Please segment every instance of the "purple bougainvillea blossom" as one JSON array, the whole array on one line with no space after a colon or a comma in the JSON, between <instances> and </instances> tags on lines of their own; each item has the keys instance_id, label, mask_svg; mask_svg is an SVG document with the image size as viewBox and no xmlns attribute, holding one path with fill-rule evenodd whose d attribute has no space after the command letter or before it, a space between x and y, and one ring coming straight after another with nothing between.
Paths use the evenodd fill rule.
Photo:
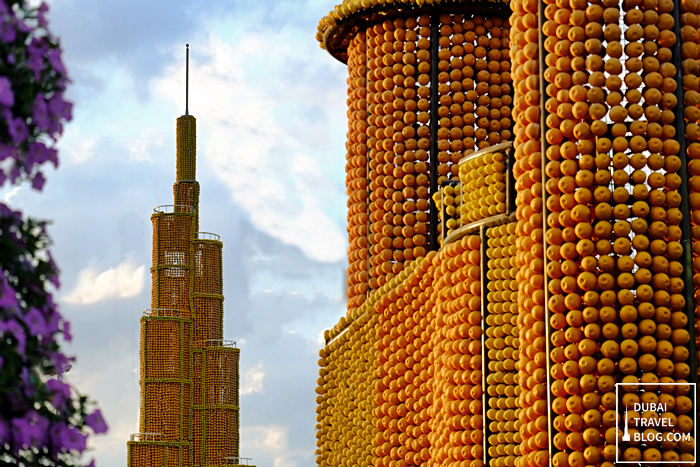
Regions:
<instances>
[{"instance_id":1,"label":"purple bougainvillea blossom","mask_svg":"<svg viewBox=\"0 0 700 467\"><path fill-rule=\"evenodd\" d=\"M45 182L45 178L41 172L37 172L34 176L32 180L32 188L33 188L38 191L41 191L43 187Z\"/></svg>"},{"instance_id":2,"label":"purple bougainvillea blossom","mask_svg":"<svg viewBox=\"0 0 700 467\"><path fill-rule=\"evenodd\" d=\"M40 93L36 97L34 101L34 105L33 114L32 118L38 129L42 131L47 130L50 126L51 122L49 114L49 110L47 104L44 94Z\"/></svg>"},{"instance_id":3,"label":"purple bougainvillea blossom","mask_svg":"<svg viewBox=\"0 0 700 467\"><path fill-rule=\"evenodd\" d=\"M20 324L13 320L10 320L4 323L0 320L0 332L6 335L10 334L14 337L17 342L17 350L20 354L24 354L26 347L26 336L22 327Z\"/></svg>"},{"instance_id":4,"label":"purple bougainvillea blossom","mask_svg":"<svg viewBox=\"0 0 700 467\"><path fill-rule=\"evenodd\" d=\"M107 425L99 409L94 412L86 416L86 424L97 434L106 433L108 429Z\"/></svg>"},{"instance_id":5,"label":"purple bougainvillea blossom","mask_svg":"<svg viewBox=\"0 0 700 467\"><path fill-rule=\"evenodd\" d=\"M24 319L25 323L29 329L31 336L43 335L47 335L47 329L46 322L41 312L36 308L31 308L28 313L25 314Z\"/></svg>"},{"instance_id":6,"label":"purple bougainvillea blossom","mask_svg":"<svg viewBox=\"0 0 700 467\"><path fill-rule=\"evenodd\" d=\"M23 417L13 419L11 424L13 443L16 449L24 449L32 447L44 447L47 443L47 435L50 422L35 411L30 411Z\"/></svg>"},{"instance_id":7,"label":"purple bougainvillea blossom","mask_svg":"<svg viewBox=\"0 0 700 467\"><path fill-rule=\"evenodd\" d=\"M70 401L71 393L70 386L64 382L53 379L46 382L47 387L52 394L52 404L56 407L60 407L64 406L66 402Z\"/></svg>"},{"instance_id":8,"label":"purple bougainvillea blossom","mask_svg":"<svg viewBox=\"0 0 700 467\"><path fill-rule=\"evenodd\" d=\"M74 360L63 353L60 347L63 341L71 340L70 325L60 314L52 296L51 285L57 289L60 285L58 268L48 248L51 242L46 232L46 222L34 220L0 202L0 349L0 464L32 466L60 465L64 467L79 467L89 433L103 433L108 429L100 411L61 378ZM34 189L41 191L46 183L42 167L48 162L58 167L58 154L54 145L63 132L64 124L72 119L72 104L64 99L64 93L70 81L63 61L59 40L48 30L47 5L25 0L0 0L0 163L0 186L29 182Z\"/></svg>"},{"instance_id":9,"label":"purple bougainvillea blossom","mask_svg":"<svg viewBox=\"0 0 700 467\"><path fill-rule=\"evenodd\" d=\"M75 450L81 452L85 449L87 436L81 433L74 427L69 426L64 423L55 424L51 429L51 437L53 448L56 452Z\"/></svg>"},{"instance_id":10,"label":"purple bougainvillea blossom","mask_svg":"<svg viewBox=\"0 0 700 467\"><path fill-rule=\"evenodd\" d=\"M8 78L4 77L0 77L0 105L8 107L13 107L15 99L11 84Z\"/></svg>"},{"instance_id":11,"label":"purple bougainvillea blossom","mask_svg":"<svg viewBox=\"0 0 700 467\"><path fill-rule=\"evenodd\" d=\"M9 285L4 277L0 274L0 308L4 308L8 310L13 310L17 308L19 304L18 299L17 301L15 290Z\"/></svg>"},{"instance_id":12,"label":"purple bougainvillea blossom","mask_svg":"<svg viewBox=\"0 0 700 467\"><path fill-rule=\"evenodd\" d=\"M39 8L37 13L38 13L37 17L38 23L40 27L46 28L48 24L45 16L48 11L48 6L46 3L42 3Z\"/></svg>"}]
</instances>

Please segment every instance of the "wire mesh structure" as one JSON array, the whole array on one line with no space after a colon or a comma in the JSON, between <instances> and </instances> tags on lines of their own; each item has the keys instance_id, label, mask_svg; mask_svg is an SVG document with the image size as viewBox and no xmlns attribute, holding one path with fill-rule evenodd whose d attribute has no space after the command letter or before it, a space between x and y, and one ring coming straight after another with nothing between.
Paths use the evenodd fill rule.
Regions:
<instances>
[{"instance_id":1,"label":"wire mesh structure","mask_svg":"<svg viewBox=\"0 0 700 467\"><path fill-rule=\"evenodd\" d=\"M215 339L196 343L193 355L194 361L194 380L197 391L194 395L193 416L193 438L194 466L210 466L224 464L225 457L237 457L239 453L239 367L240 349L235 348L235 343L228 343Z\"/></svg>"},{"instance_id":2,"label":"wire mesh structure","mask_svg":"<svg viewBox=\"0 0 700 467\"><path fill-rule=\"evenodd\" d=\"M196 181L196 121L193 116L185 115L177 119L177 180L173 187L174 205L156 207L152 216L153 232L151 309L145 311L141 321L140 362L140 433L133 434L127 445L129 467L214 467L233 464L231 459L239 459L239 366L240 350L231 342L223 340L223 306L222 243L216 234L199 232L199 185Z\"/></svg>"},{"instance_id":3,"label":"wire mesh structure","mask_svg":"<svg viewBox=\"0 0 700 467\"><path fill-rule=\"evenodd\" d=\"M180 310L164 309L156 309L141 318L141 358L140 379L141 393L140 430L144 433L159 433L165 441L179 441L189 439L191 420L192 366L191 355L192 330L191 319L182 317Z\"/></svg>"},{"instance_id":4,"label":"wire mesh structure","mask_svg":"<svg viewBox=\"0 0 700 467\"><path fill-rule=\"evenodd\" d=\"M223 299L222 290L223 286L222 275L222 250L223 244L217 240L200 238L193 240L192 245L194 257L194 275L192 293L193 304L196 310L194 337L195 343L202 343L211 339L223 339Z\"/></svg>"}]
</instances>

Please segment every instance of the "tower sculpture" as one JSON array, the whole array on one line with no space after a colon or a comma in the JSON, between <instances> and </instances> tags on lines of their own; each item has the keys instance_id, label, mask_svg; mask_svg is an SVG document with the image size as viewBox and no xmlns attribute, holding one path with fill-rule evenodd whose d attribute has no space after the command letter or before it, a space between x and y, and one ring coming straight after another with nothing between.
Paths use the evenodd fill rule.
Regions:
<instances>
[{"instance_id":1,"label":"tower sculpture","mask_svg":"<svg viewBox=\"0 0 700 467\"><path fill-rule=\"evenodd\" d=\"M139 433L133 434L127 445L127 466L132 467L212 467L226 465L247 465L247 459L239 457L239 351L234 342L223 340L223 308L222 243L217 235L199 231L199 184L196 180L196 119L189 114L186 104L186 114L177 118L176 182L173 186L173 205L156 207L151 217L153 231L151 308L141 318L140 363L140 400Z\"/></svg>"},{"instance_id":2,"label":"tower sculpture","mask_svg":"<svg viewBox=\"0 0 700 467\"><path fill-rule=\"evenodd\" d=\"M376 467L612 467L618 464L695 466L700 290L700 4L694 0L344 0L320 21L316 38L333 57L348 65L347 189L348 193L348 311L325 335L325 345L320 351L317 406L317 465ZM664 411L639 409L662 404Z\"/></svg>"}]
</instances>

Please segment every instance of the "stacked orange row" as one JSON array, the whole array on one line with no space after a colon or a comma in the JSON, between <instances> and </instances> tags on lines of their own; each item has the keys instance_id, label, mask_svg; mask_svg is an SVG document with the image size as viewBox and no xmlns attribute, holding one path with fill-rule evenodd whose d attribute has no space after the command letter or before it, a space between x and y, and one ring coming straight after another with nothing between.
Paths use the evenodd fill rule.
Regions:
<instances>
[{"instance_id":1,"label":"stacked orange row","mask_svg":"<svg viewBox=\"0 0 700 467\"><path fill-rule=\"evenodd\" d=\"M367 155L367 113L368 109L366 79L367 52L365 34L359 34L352 39L349 49L348 70L350 75L348 79L348 119L346 177L348 216L348 261L349 265L347 273L348 297L347 310L357 309L366 299L368 284L368 253L367 236L368 230Z\"/></svg>"},{"instance_id":2,"label":"stacked orange row","mask_svg":"<svg viewBox=\"0 0 700 467\"><path fill-rule=\"evenodd\" d=\"M521 450L520 445L523 439L519 432L521 424L518 398L522 391L518 383L519 338L517 300L518 285L516 279L518 270L516 264L517 247L516 222L487 229L488 246L487 253L487 308L484 312L486 316L485 343L488 361L488 374L486 378L487 405L485 426L488 430L489 457L491 458L490 467L514 467Z\"/></svg>"},{"instance_id":3,"label":"stacked orange row","mask_svg":"<svg viewBox=\"0 0 700 467\"><path fill-rule=\"evenodd\" d=\"M514 86L513 108L515 143L515 161L513 172L516 183L517 249L516 264L519 270L515 278L519 285L517 322L520 334L518 381L522 391L519 397L519 405L522 409L520 435L523 441L521 448L522 460L521 467L543 467L549 465L547 405L546 336L544 277L543 191L541 165L542 159L540 133L541 114L539 80L539 59L538 2L531 0L516 0L511 3L512 9L510 39Z\"/></svg>"},{"instance_id":4,"label":"stacked orange row","mask_svg":"<svg viewBox=\"0 0 700 467\"><path fill-rule=\"evenodd\" d=\"M373 412L375 361L375 350L373 344L376 339L378 316L374 311L369 299L361 308L362 312L357 319L349 323L347 330L320 351L318 386L316 435L317 440L316 461L319 466L355 466L366 467L374 465L373 443L376 430L376 422Z\"/></svg>"},{"instance_id":5,"label":"stacked orange row","mask_svg":"<svg viewBox=\"0 0 700 467\"><path fill-rule=\"evenodd\" d=\"M552 393L554 463L561 465L609 465L619 459L631 462L676 462L689 452L686 442L621 440L618 405L627 408L632 436L640 425L639 418L653 416L634 412L635 403L657 403L666 393L664 383L684 383L689 374L684 308L681 232L679 146L675 138L676 69L672 62L672 48L675 42L672 0L624 0L621 5L613 0L591 5L584 1L559 2L548 0L544 11L546 110L548 114L544 136L547 142L545 174L549 215L546 221L548 299ZM639 428L647 437L660 431L683 430L687 424L679 421L689 409L681 393L668 413L678 424L669 428ZM615 382L629 383L621 400L617 400ZM625 27L618 25L621 16Z\"/></svg>"},{"instance_id":6,"label":"stacked orange row","mask_svg":"<svg viewBox=\"0 0 700 467\"><path fill-rule=\"evenodd\" d=\"M430 144L429 116L430 82L430 17L423 16L418 18L388 20L367 30L367 57L368 116L367 141L369 151L370 223L370 250L369 289L375 290L387 283L404 269L404 261L425 256L428 239L428 192L429 182L428 151Z\"/></svg>"},{"instance_id":7,"label":"stacked orange row","mask_svg":"<svg viewBox=\"0 0 700 467\"><path fill-rule=\"evenodd\" d=\"M441 250L436 257L435 284L435 328L431 336L431 343L434 349L434 393L433 416L431 423L432 439L432 458L435 464L452 467L470 466L483 467L484 448L483 443L484 420L481 342L481 318L480 245L479 236L466 236L461 241L449 245Z\"/></svg>"},{"instance_id":8,"label":"stacked orange row","mask_svg":"<svg viewBox=\"0 0 700 467\"><path fill-rule=\"evenodd\" d=\"M700 3L689 1L680 2L681 16L680 31L682 67L682 81L685 110L688 169L689 204L690 212L693 264L693 281L696 303L700 303L700 132L700 68ZM696 348L700 348L700 307L695 306L695 324Z\"/></svg>"},{"instance_id":9,"label":"stacked orange row","mask_svg":"<svg viewBox=\"0 0 700 467\"><path fill-rule=\"evenodd\" d=\"M442 14L440 18L438 63L438 110L436 118L439 128L437 134L437 161L438 183L458 175L458 162L465 154L511 139L511 107L512 103L509 46L509 30L507 22L500 18L466 17L460 14L456 15Z\"/></svg>"},{"instance_id":10,"label":"stacked orange row","mask_svg":"<svg viewBox=\"0 0 700 467\"><path fill-rule=\"evenodd\" d=\"M374 465L378 467L400 467L429 465L431 444L429 440L432 397L432 375L430 334L433 316L432 285L433 281L431 261L435 256L431 254L424 260L420 259L411 263L399 277L400 283L395 289L381 295L376 305L379 316L379 325L375 347L377 351L377 368L374 397L377 428L375 439L375 454L377 461Z\"/></svg>"}]
</instances>

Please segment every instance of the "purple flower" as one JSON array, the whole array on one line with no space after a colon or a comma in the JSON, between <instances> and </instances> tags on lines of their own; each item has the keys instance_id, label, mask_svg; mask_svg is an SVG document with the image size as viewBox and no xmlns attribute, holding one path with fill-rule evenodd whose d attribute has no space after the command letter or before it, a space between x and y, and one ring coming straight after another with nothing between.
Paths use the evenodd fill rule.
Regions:
<instances>
[{"instance_id":1,"label":"purple flower","mask_svg":"<svg viewBox=\"0 0 700 467\"><path fill-rule=\"evenodd\" d=\"M42 447L46 445L46 436L49 425L49 421L42 417L35 411L31 411L21 418L16 418L12 420L12 431L13 443L16 449L28 448L32 446Z\"/></svg>"},{"instance_id":2,"label":"purple flower","mask_svg":"<svg viewBox=\"0 0 700 467\"><path fill-rule=\"evenodd\" d=\"M74 427L69 427L64 423L60 423L51 427L51 437L54 450L58 452L65 450L66 451L75 450L81 452L86 448L86 435L81 433Z\"/></svg>"},{"instance_id":3,"label":"purple flower","mask_svg":"<svg viewBox=\"0 0 700 467\"><path fill-rule=\"evenodd\" d=\"M0 143L0 161L10 158L17 160L18 158L18 153L17 148Z\"/></svg>"},{"instance_id":4,"label":"purple flower","mask_svg":"<svg viewBox=\"0 0 700 467\"><path fill-rule=\"evenodd\" d=\"M49 100L49 110L52 115L57 118L62 119L69 121L72 119L72 110L73 104L64 100L61 94L54 94Z\"/></svg>"},{"instance_id":5,"label":"purple flower","mask_svg":"<svg viewBox=\"0 0 700 467\"><path fill-rule=\"evenodd\" d=\"M23 119L18 117L13 119L8 119L7 123L8 125L8 131L11 137L14 144L18 144L27 139L28 133L28 129L26 124Z\"/></svg>"},{"instance_id":6,"label":"purple flower","mask_svg":"<svg viewBox=\"0 0 700 467\"><path fill-rule=\"evenodd\" d=\"M5 334L12 334L15 338L17 342L17 350L20 354L24 354L26 347L26 336L20 324L13 320L4 323L0 320L0 332L3 332Z\"/></svg>"},{"instance_id":7,"label":"purple flower","mask_svg":"<svg viewBox=\"0 0 700 467\"><path fill-rule=\"evenodd\" d=\"M108 427L99 409L95 410L97 411L87 415L85 421L88 426L97 434L106 433L108 429Z\"/></svg>"},{"instance_id":8,"label":"purple flower","mask_svg":"<svg viewBox=\"0 0 700 467\"><path fill-rule=\"evenodd\" d=\"M5 21L0 22L0 38L3 42L10 43L15 41L17 35L17 32L14 26L13 21L9 21L5 20ZM1 4L5 7L4 3Z\"/></svg>"},{"instance_id":9,"label":"purple flower","mask_svg":"<svg viewBox=\"0 0 700 467\"><path fill-rule=\"evenodd\" d=\"M48 108L44 94L39 93L36 97L34 101L33 117L32 118L34 123L39 130L45 130L49 128L51 123Z\"/></svg>"},{"instance_id":10,"label":"purple flower","mask_svg":"<svg viewBox=\"0 0 700 467\"><path fill-rule=\"evenodd\" d=\"M52 404L56 407L62 407L65 403L69 401L71 396L70 386L58 380L50 379L52 380L47 381L46 385L52 395Z\"/></svg>"},{"instance_id":11,"label":"purple flower","mask_svg":"<svg viewBox=\"0 0 700 467\"><path fill-rule=\"evenodd\" d=\"M49 353L48 357L52 362L54 366L57 373L63 373L64 371L70 364L74 359L66 357L65 355L59 352L52 352L54 353Z\"/></svg>"},{"instance_id":12,"label":"purple flower","mask_svg":"<svg viewBox=\"0 0 700 467\"><path fill-rule=\"evenodd\" d=\"M3 109L3 116L5 119L8 128L8 132L12 140L13 144L18 144L26 139L28 134L27 124L20 118L13 118L13 116L9 109Z\"/></svg>"},{"instance_id":13,"label":"purple flower","mask_svg":"<svg viewBox=\"0 0 700 467\"><path fill-rule=\"evenodd\" d=\"M61 59L61 50L58 48L54 48L49 54L48 58L49 62L52 67L56 72L64 75L67 71Z\"/></svg>"},{"instance_id":14,"label":"purple flower","mask_svg":"<svg viewBox=\"0 0 700 467\"><path fill-rule=\"evenodd\" d=\"M48 5L46 3L42 3L39 8L38 11L38 23L40 27L46 28L48 24L46 19L45 17L46 13L49 9Z\"/></svg>"},{"instance_id":15,"label":"purple flower","mask_svg":"<svg viewBox=\"0 0 700 467\"><path fill-rule=\"evenodd\" d=\"M5 77L0 77L0 104L9 107L13 107L14 103L15 96L12 90L12 86L9 80Z\"/></svg>"},{"instance_id":16,"label":"purple flower","mask_svg":"<svg viewBox=\"0 0 700 467\"><path fill-rule=\"evenodd\" d=\"M60 330L60 322L62 318L58 312L53 312L55 313L50 314L46 321L47 330L49 334L54 334Z\"/></svg>"},{"instance_id":17,"label":"purple flower","mask_svg":"<svg viewBox=\"0 0 700 467\"><path fill-rule=\"evenodd\" d=\"M45 178L41 172L38 172L33 176L32 181L32 188L33 188L38 191L41 191L43 187L45 182Z\"/></svg>"},{"instance_id":18,"label":"purple flower","mask_svg":"<svg viewBox=\"0 0 700 467\"><path fill-rule=\"evenodd\" d=\"M0 356L0 369L2 369L4 362L4 360L2 356Z\"/></svg>"},{"instance_id":19,"label":"purple flower","mask_svg":"<svg viewBox=\"0 0 700 467\"><path fill-rule=\"evenodd\" d=\"M31 308L28 313L25 314L24 319L25 323L28 327L31 335L34 336L47 334L47 328L46 323L40 311L36 308Z\"/></svg>"},{"instance_id":20,"label":"purple flower","mask_svg":"<svg viewBox=\"0 0 700 467\"><path fill-rule=\"evenodd\" d=\"M72 334L70 333L70 329L71 327L70 322L66 321L62 321L62 330L64 337L65 340L69 342L72 340Z\"/></svg>"},{"instance_id":21,"label":"purple flower","mask_svg":"<svg viewBox=\"0 0 700 467\"><path fill-rule=\"evenodd\" d=\"M13 309L17 309L19 303L16 297L16 293L14 289L9 285L4 277L0 275L0 308Z\"/></svg>"}]
</instances>

